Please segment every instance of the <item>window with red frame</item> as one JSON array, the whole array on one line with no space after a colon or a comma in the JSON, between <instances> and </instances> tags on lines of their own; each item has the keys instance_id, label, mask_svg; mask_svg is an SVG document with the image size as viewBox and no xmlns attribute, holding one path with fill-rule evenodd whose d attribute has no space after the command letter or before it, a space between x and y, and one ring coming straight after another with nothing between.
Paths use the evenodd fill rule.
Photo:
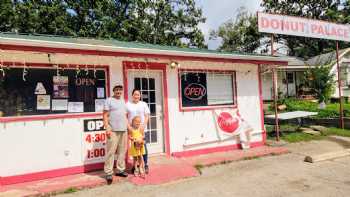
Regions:
<instances>
[{"instance_id":1,"label":"window with red frame","mask_svg":"<svg viewBox=\"0 0 350 197\"><path fill-rule=\"evenodd\" d=\"M4 117L28 115L58 114L63 113L71 113L92 112L101 111L103 106L104 99L106 98L106 74L104 69L88 70L64 69L60 69L58 75L56 69L50 68L36 68L30 67L25 69L22 67L12 67L5 70L5 75L0 74L0 117Z\"/></svg>"},{"instance_id":2,"label":"window with red frame","mask_svg":"<svg viewBox=\"0 0 350 197\"><path fill-rule=\"evenodd\" d=\"M234 72L213 72L190 71L183 70L179 72L180 82L180 86L181 100L182 108L201 107L220 106L230 106L235 105L235 89L234 85L235 80L235 76Z\"/></svg>"}]
</instances>

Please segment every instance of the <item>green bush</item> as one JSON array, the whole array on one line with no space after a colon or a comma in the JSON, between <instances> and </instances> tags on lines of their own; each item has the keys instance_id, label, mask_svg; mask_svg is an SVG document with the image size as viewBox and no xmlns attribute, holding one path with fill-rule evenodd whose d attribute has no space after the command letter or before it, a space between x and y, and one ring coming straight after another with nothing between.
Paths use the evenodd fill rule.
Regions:
<instances>
[{"instance_id":1,"label":"green bush","mask_svg":"<svg viewBox=\"0 0 350 197\"><path fill-rule=\"evenodd\" d=\"M326 65L317 65L313 67L308 67L310 68L306 71L305 76L304 82L306 83L306 86L314 90L320 103L322 102L326 102L327 103L330 99L332 94L333 94L335 87L335 81L334 76L336 75L331 72L331 71L333 63L332 64Z\"/></svg>"},{"instance_id":2,"label":"green bush","mask_svg":"<svg viewBox=\"0 0 350 197\"><path fill-rule=\"evenodd\" d=\"M318 103L313 102L304 100L290 99L284 99L283 104L285 104L287 106L287 110L290 111L295 111L299 110L306 111L310 111L314 112L318 111Z\"/></svg>"},{"instance_id":3,"label":"green bush","mask_svg":"<svg viewBox=\"0 0 350 197\"><path fill-rule=\"evenodd\" d=\"M285 104L287 108L286 107L286 111L303 111L318 112L318 115L315 117L324 118L332 118L339 117L339 103L331 103L327 104L325 109L319 109L319 104L311 101L305 100L300 100L293 98L285 98L287 99L282 99L277 102L280 104ZM350 117L350 104L346 103L345 102L343 111L345 117ZM271 105L269 109L273 110L273 105Z\"/></svg>"}]
</instances>

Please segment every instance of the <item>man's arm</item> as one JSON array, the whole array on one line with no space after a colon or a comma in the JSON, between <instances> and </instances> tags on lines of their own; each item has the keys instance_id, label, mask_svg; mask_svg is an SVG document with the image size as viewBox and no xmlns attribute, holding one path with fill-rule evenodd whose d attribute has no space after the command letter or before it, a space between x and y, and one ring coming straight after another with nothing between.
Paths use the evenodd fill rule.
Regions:
<instances>
[{"instance_id":1,"label":"man's arm","mask_svg":"<svg viewBox=\"0 0 350 197\"><path fill-rule=\"evenodd\" d=\"M126 122L127 126L127 129L130 130L132 129L131 123L129 121L129 117L127 112L126 114L126 118L127 124Z\"/></svg>"},{"instance_id":2,"label":"man's arm","mask_svg":"<svg viewBox=\"0 0 350 197\"><path fill-rule=\"evenodd\" d=\"M103 112L103 118L104 128L105 126L107 136L109 136L111 131L112 131L112 129L110 125L109 124L109 111L105 110Z\"/></svg>"}]
</instances>

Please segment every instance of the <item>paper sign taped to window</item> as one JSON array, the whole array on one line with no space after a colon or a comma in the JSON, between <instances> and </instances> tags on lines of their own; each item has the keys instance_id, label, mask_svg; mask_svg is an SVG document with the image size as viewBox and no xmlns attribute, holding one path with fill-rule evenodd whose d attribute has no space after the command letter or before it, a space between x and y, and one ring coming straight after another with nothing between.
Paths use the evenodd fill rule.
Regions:
<instances>
[{"instance_id":1,"label":"paper sign taped to window","mask_svg":"<svg viewBox=\"0 0 350 197\"><path fill-rule=\"evenodd\" d=\"M84 103L82 102L69 102L68 105L68 112L84 112Z\"/></svg>"},{"instance_id":2,"label":"paper sign taped to window","mask_svg":"<svg viewBox=\"0 0 350 197\"><path fill-rule=\"evenodd\" d=\"M66 99L52 99L52 110L55 111L63 111L67 110L68 102L68 100Z\"/></svg>"},{"instance_id":3,"label":"paper sign taped to window","mask_svg":"<svg viewBox=\"0 0 350 197\"><path fill-rule=\"evenodd\" d=\"M52 109L49 107L51 107L50 105L51 101L50 103L51 100L50 95L37 95L37 110L48 110Z\"/></svg>"}]
</instances>

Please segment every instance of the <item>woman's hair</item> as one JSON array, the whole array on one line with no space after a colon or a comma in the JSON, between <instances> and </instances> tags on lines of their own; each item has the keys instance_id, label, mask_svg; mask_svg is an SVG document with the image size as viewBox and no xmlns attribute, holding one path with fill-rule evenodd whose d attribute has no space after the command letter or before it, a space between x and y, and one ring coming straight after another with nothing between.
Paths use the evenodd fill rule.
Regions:
<instances>
[{"instance_id":1,"label":"woman's hair","mask_svg":"<svg viewBox=\"0 0 350 197\"><path fill-rule=\"evenodd\" d=\"M135 92L138 91L141 95L141 91L138 89L133 89L132 94L133 96Z\"/></svg>"}]
</instances>

